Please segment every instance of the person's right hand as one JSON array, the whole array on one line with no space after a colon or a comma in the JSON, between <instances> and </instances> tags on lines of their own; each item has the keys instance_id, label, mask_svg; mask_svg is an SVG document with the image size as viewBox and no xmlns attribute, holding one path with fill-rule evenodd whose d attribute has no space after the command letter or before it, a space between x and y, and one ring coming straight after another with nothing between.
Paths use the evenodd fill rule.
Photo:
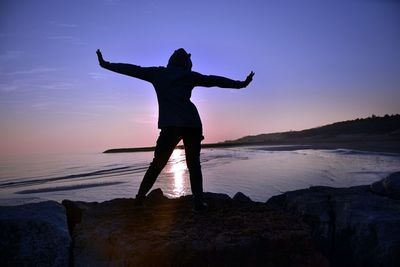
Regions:
<instances>
[{"instance_id":1,"label":"person's right hand","mask_svg":"<svg viewBox=\"0 0 400 267\"><path fill-rule=\"evenodd\" d=\"M252 70L251 73L247 76L245 81L244 82L244 87L247 87L253 79L254 74L255 74Z\"/></svg>"}]
</instances>

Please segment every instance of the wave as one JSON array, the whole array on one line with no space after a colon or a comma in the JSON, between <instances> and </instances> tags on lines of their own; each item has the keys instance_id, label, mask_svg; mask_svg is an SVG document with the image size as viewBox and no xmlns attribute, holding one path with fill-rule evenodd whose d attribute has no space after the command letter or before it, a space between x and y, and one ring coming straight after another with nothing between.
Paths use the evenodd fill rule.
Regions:
<instances>
[{"instance_id":1,"label":"wave","mask_svg":"<svg viewBox=\"0 0 400 267\"><path fill-rule=\"evenodd\" d=\"M367 151L350 149L346 149L340 148L341 149L325 150L328 152L344 155L379 155L384 156L399 157L400 155L400 154L396 153L381 152Z\"/></svg>"},{"instance_id":2,"label":"wave","mask_svg":"<svg viewBox=\"0 0 400 267\"><path fill-rule=\"evenodd\" d=\"M7 188L36 185L51 182L67 180L69 181L74 180L79 180L85 177L85 180L116 176L131 174L144 172L148 166L125 166L123 167L113 168L95 171L69 175L53 177L45 178L46 177L34 179L25 179L21 181L17 181L2 183L0 183L0 188Z\"/></svg>"},{"instance_id":3,"label":"wave","mask_svg":"<svg viewBox=\"0 0 400 267\"><path fill-rule=\"evenodd\" d=\"M75 190L89 188L114 185L126 183L124 182L103 182L105 183L100 183L82 184L67 186L50 187L46 188L42 188L25 190L19 191L15 193L17 194L24 194L39 193L43 193L59 191Z\"/></svg>"}]
</instances>

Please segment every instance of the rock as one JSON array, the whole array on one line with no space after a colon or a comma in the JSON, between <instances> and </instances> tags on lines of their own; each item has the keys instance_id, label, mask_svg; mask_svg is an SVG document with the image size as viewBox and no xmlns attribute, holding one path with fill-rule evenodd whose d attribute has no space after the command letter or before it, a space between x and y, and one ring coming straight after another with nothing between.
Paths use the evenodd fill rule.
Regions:
<instances>
[{"instance_id":1,"label":"rock","mask_svg":"<svg viewBox=\"0 0 400 267\"><path fill-rule=\"evenodd\" d=\"M238 192L234 195L233 200L240 202L245 202L249 203L253 201L250 199L251 198L247 196L241 192Z\"/></svg>"},{"instance_id":2,"label":"rock","mask_svg":"<svg viewBox=\"0 0 400 267\"><path fill-rule=\"evenodd\" d=\"M232 200L229 196L221 194L205 193L205 200L209 205L209 210L205 213L193 213L191 197L187 196L176 199L164 199L156 205L145 203L145 207L135 207L133 199L120 199L99 203L84 203L85 209L81 209L81 221L73 226L75 266L329 266L328 262L313 245L308 226L294 217L262 203L253 202L249 203L243 203ZM76 206L70 205L66 208L81 206L81 202Z\"/></svg>"},{"instance_id":3,"label":"rock","mask_svg":"<svg viewBox=\"0 0 400 267\"><path fill-rule=\"evenodd\" d=\"M219 193L205 192L204 194L204 198L208 199L210 200L211 198L214 202L216 199L216 201L220 200L221 201L229 201L232 199L226 194Z\"/></svg>"},{"instance_id":4,"label":"rock","mask_svg":"<svg viewBox=\"0 0 400 267\"><path fill-rule=\"evenodd\" d=\"M387 193L383 184L382 180L375 182L370 185L370 190L374 193L379 195L383 195L383 196L387 194Z\"/></svg>"},{"instance_id":5,"label":"rock","mask_svg":"<svg viewBox=\"0 0 400 267\"><path fill-rule=\"evenodd\" d=\"M164 196L162 190L159 188L158 188L153 190L147 195L146 199L146 203L148 203L157 204L162 202L168 199Z\"/></svg>"},{"instance_id":6,"label":"rock","mask_svg":"<svg viewBox=\"0 0 400 267\"><path fill-rule=\"evenodd\" d=\"M53 201L48 201L44 202L14 206L0 207L0 260L2 266L68 266L70 254L70 237L67 226L67 222L64 207L58 203Z\"/></svg>"},{"instance_id":7,"label":"rock","mask_svg":"<svg viewBox=\"0 0 400 267\"><path fill-rule=\"evenodd\" d=\"M313 188L289 192L273 197L267 201L267 204L281 208L300 218L309 225L311 226L313 237L319 248L325 255L329 256L331 249L332 232L333 228L331 227L332 221L329 206L327 199L326 193L322 192L320 187L311 187Z\"/></svg>"},{"instance_id":8,"label":"rock","mask_svg":"<svg viewBox=\"0 0 400 267\"><path fill-rule=\"evenodd\" d=\"M371 192L370 186L358 186L349 188L312 187L307 189L288 192L270 199L267 204L272 206L279 207L299 217L311 227L313 237L321 251L329 258L333 266L397 266L400 261L400 201L377 195Z\"/></svg>"},{"instance_id":9,"label":"rock","mask_svg":"<svg viewBox=\"0 0 400 267\"><path fill-rule=\"evenodd\" d=\"M73 233L74 227L77 224L81 222L82 216L82 211L89 208L87 203L78 201L63 200L62 203L66 210L67 219L68 229L70 233ZM93 205L92 206L96 204L96 202L93 202L89 204Z\"/></svg>"},{"instance_id":10,"label":"rock","mask_svg":"<svg viewBox=\"0 0 400 267\"><path fill-rule=\"evenodd\" d=\"M396 172L389 175L389 176L385 178L380 181L376 182L371 185L371 190L376 193L378 194L387 196L396 199L400 200L400 172Z\"/></svg>"}]
</instances>

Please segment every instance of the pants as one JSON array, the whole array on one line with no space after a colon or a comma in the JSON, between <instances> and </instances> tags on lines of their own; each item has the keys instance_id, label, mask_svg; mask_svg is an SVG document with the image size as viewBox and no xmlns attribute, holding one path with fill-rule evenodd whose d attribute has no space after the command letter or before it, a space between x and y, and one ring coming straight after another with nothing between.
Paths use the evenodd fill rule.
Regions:
<instances>
[{"instance_id":1,"label":"pants","mask_svg":"<svg viewBox=\"0 0 400 267\"><path fill-rule=\"evenodd\" d=\"M204 138L202 134L202 128L188 127L166 127L161 129L157 142L154 154L154 158L145 174L141 184L136 198L143 199L152 187L161 171L165 166L177 144L183 139L185 150L186 161L190 176L190 181L192 193L196 201L202 201L203 193L202 175L200 161L201 142Z\"/></svg>"}]
</instances>

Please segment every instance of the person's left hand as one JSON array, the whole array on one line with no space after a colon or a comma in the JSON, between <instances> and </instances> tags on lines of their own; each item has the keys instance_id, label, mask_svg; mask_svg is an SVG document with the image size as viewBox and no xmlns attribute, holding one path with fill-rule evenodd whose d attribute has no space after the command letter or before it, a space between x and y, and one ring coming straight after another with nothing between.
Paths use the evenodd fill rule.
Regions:
<instances>
[{"instance_id":1,"label":"person's left hand","mask_svg":"<svg viewBox=\"0 0 400 267\"><path fill-rule=\"evenodd\" d=\"M104 64L102 63L106 62L104 60L101 52L100 49L97 49L96 53L98 57L99 64L102 65Z\"/></svg>"}]
</instances>

